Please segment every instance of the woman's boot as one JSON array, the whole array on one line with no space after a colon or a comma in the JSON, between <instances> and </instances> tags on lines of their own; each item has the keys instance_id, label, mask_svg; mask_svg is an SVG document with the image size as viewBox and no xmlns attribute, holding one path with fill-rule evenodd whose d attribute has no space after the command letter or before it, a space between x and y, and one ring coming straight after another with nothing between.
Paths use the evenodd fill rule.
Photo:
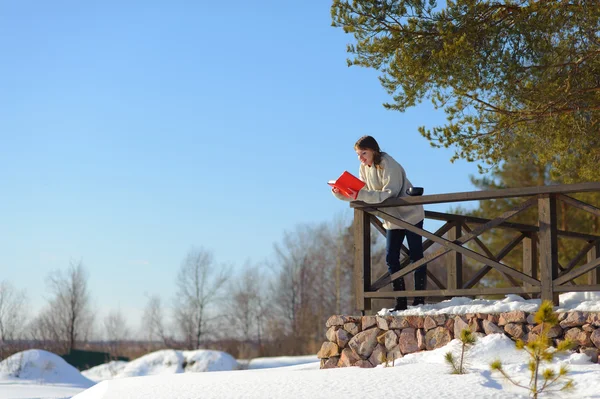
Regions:
<instances>
[{"instance_id":1,"label":"woman's boot","mask_svg":"<svg viewBox=\"0 0 600 399\"><path fill-rule=\"evenodd\" d=\"M405 297L397 297L395 307L391 310L393 311L406 310L407 308L407 298ZM403 291L405 290L404 279L403 277L393 281L393 290L396 291Z\"/></svg>"},{"instance_id":2,"label":"woman's boot","mask_svg":"<svg viewBox=\"0 0 600 399\"><path fill-rule=\"evenodd\" d=\"M426 288L427 277L426 273L426 269L424 270L419 270L415 272L415 290L425 290ZM424 305L425 303L425 298L423 297L415 297L412 306Z\"/></svg>"}]
</instances>

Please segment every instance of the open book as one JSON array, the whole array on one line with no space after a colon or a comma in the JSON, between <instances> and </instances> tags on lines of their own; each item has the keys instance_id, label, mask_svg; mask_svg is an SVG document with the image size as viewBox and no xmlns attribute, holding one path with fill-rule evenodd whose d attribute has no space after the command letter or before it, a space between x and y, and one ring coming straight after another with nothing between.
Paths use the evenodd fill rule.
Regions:
<instances>
[{"instance_id":1,"label":"open book","mask_svg":"<svg viewBox=\"0 0 600 399\"><path fill-rule=\"evenodd\" d=\"M340 177L336 180L331 180L327 183L331 186L339 189L341 194L347 197L352 199L356 199L355 196L350 193L352 190L357 193L365 186L365 183L357 177L346 171L344 171Z\"/></svg>"}]
</instances>

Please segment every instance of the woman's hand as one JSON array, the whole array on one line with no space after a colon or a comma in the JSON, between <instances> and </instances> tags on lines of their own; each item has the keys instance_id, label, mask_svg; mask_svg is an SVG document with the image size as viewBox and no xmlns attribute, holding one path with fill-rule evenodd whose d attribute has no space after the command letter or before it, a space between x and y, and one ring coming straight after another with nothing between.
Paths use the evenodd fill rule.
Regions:
<instances>
[{"instance_id":1,"label":"woman's hand","mask_svg":"<svg viewBox=\"0 0 600 399\"><path fill-rule=\"evenodd\" d=\"M358 192L353 190L349 188L348 187L347 192L351 197L352 199L356 200L358 193Z\"/></svg>"}]
</instances>

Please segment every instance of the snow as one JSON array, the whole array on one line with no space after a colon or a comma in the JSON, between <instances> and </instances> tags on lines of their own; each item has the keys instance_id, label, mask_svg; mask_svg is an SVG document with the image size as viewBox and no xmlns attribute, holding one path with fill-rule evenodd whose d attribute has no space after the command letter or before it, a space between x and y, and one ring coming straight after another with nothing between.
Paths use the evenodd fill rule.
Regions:
<instances>
[{"instance_id":1,"label":"snow","mask_svg":"<svg viewBox=\"0 0 600 399\"><path fill-rule=\"evenodd\" d=\"M94 382L85 377L74 367L69 364L58 355L42 350L37 350L33 349L17 353L0 362L0 379L4 381L23 382L35 382L41 384L56 384L87 388L95 384Z\"/></svg>"},{"instance_id":2,"label":"snow","mask_svg":"<svg viewBox=\"0 0 600 399\"><path fill-rule=\"evenodd\" d=\"M528 383L527 354L516 349L513 342L501 333L480 338L468 353L469 374L452 375L444 360L445 352L458 350L459 342L455 339L443 348L407 355L387 367L379 366L373 369L347 368L321 370L315 355L291 357L258 358L246 361L248 370L236 370L239 362L223 352L205 350L193 351L164 350L152 353L128 363L114 362L80 373L57 356L41 350L22 351L25 366L18 379L7 372L7 364L15 364L16 358L11 357L0 364L0 399L32 398L115 399L152 399L271 398L330 398L338 395L345 398L384 397L408 397L412 399L439 398L529 398L526 391L511 384L489 368L491 362L500 358L507 373L519 381ZM496 301L462 298L456 298L436 304L414 307L396 314L412 315L435 314L492 313L519 310L535 312L540 300L526 300L516 295L508 295L505 299ZM551 366L556 370L562 365L567 365L570 371L568 375L575 383L575 391L553 395L562 398L600 398L600 365L592 363L586 354L574 353L556 357ZM556 311L600 311L600 293L563 293ZM379 314L389 314L388 309L382 309ZM89 380L102 381L95 385Z\"/></svg>"},{"instance_id":3,"label":"snow","mask_svg":"<svg viewBox=\"0 0 600 399\"><path fill-rule=\"evenodd\" d=\"M87 378L95 382L99 382L104 380L109 379L115 378L118 374L120 374L128 363L127 361L111 361L111 362L93 367L87 370L82 371L81 374Z\"/></svg>"},{"instance_id":4,"label":"snow","mask_svg":"<svg viewBox=\"0 0 600 399\"><path fill-rule=\"evenodd\" d=\"M292 356L270 357L255 358L250 360L247 365L247 369L256 369L275 368L301 364L318 362L319 360L316 355L307 355L305 356Z\"/></svg>"},{"instance_id":5,"label":"snow","mask_svg":"<svg viewBox=\"0 0 600 399\"><path fill-rule=\"evenodd\" d=\"M47 399L54 398L69 398L94 385L94 381L85 377L74 367L70 365L60 357L52 353L42 350L28 350L14 354L0 362L0 399L41 398Z\"/></svg>"},{"instance_id":6,"label":"snow","mask_svg":"<svg viewBox=\"0 0 600 399\"><path fill-rule=\"evenodd\" d=\"M494 313L508 312L518 310L529 312L535 312L539 307L541 299L531 299L527 300L518 295L511 294L506 296L503 300L498 300L472 299L464 297L457 297L434 304L430 304L414 307L409 306L409 310L392 312L391 309L384 308L377 313L380 315L430 315L441 314ZM559 295L559 306L555 308L555 312L578 311L600 312L600 292L573 292Z\"/></svg>"},{"instance_id":7,"label":"snow","mask_svg":"<svg viewBox=\"0 0 600 399\"><path fill-rule=\"evenodd\" d=\"M503 361L504 369L512 376L521 376L520 381L527 379L526 354L516 349L513 342L502 334L494 334L480 339L469 351L469 373L464 375L451 375L443 359L446 352L459 349L459 341L454 340L444 347L431 351L412 354L399 359L390 367L379 366L373 369L346 368L319 370L319 361L292 366L266 369L208 373L165 375L105 381L77 395L72 399L115 399L119 398L138 399L151 397L155 399L270 398L331 398L337 396L347 398L381 397L440 398L528 398L527 392L510 384L497 374L489 372L489 363L499 358ZM591 363L586 355L572 354L557 358L553 364L556 369L562 364L568 364L571 371L569 375L575 381L576 390L571 393L556 397L571 398L600 398L600 366Z\"/></svg>"},{"instance_id":8,"label":"snow","mask_svg":"<svg viewBox=\"0 0 600 399\"><path fill-rule=\"evenodd\" d=\"M118 362L114 361L82 372L83 375L96 382L110 379L165 374L173 374L187 372L197 372L228 371L235 370L239 367L236 359L224 352L212 350L198 350L190 351L168 350L161 350L143 356L130 362Z\"/></svg>"}]
</instances>

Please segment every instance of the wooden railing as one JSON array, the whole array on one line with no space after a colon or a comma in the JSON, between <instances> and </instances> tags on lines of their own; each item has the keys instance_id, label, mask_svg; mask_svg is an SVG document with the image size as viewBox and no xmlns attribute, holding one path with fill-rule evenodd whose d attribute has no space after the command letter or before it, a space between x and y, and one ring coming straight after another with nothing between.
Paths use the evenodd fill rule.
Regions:
<instances>
[{"instance_id":1,"label":"wooden railing","mask_svg":"<svg viewBox=\"0 0 600 399\"><path fill-rule=\"evenodd\" d=\"M355 263L354 272L357 310L371 310L371 298L383 298L424 296L432 297L474 296L504 294L516 294L539 297L543 300L551 300L558 306L558 294L562 292L589 291L600 291L600 236L557 229L557 201L600 217L600 209L567 195L586 192L600 192L600 182L589 183L442 194L389 199L379 204L367 204L359 201L351 202L354 213ZM384 235L385 231L378 217L425 237L424 248L425 252L435 243L441 245L440 249L425 253L425 258L411 264L407 255L408 251L403 245L404 257L401 261L401 270L390 276L387 272L372 282L370 225L372 224ZM386 214L386 208L411 205L422 205L518 197L529 197L512 209L493 219L488 219L429 211L424 212L426 219L445 221L444 225L433 233ZM438 288L422 291L382 292L378 291L395 279L408 275L419 267L446 254L450 254L446 263L447 277L445 284L428 270L429 288L432 284ZM519 232L518 236L510 241L497 254L493 254L478 237L493 228L507 229ZM583 249L564 267L559 264L558 237L568 237L585 241ZM502 288L485 287L473 288L493 268L507 279L511 286ZM538 226L506 221L512 217L534 206L538 207ZM519 245L523 247L523 262L521 271L500 262ZM484 264L467 282L463 278L463 256ZM585 274L588 276L587 285L576 285L573 280ZM472 241L485 255L464 246ZM584 258L588 258L585 264L577 266ZM470 229L469 224L478 227Z\"/></svg>"}]
</instances>

